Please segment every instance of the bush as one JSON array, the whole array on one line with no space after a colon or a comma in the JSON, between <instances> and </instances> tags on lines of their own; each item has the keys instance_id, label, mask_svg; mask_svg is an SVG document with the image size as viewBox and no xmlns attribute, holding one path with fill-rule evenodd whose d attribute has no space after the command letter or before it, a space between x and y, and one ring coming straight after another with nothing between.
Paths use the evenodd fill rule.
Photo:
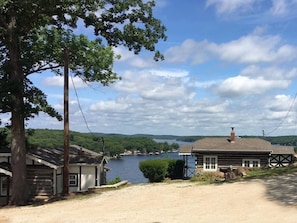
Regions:
<instances>
[{"instance_id":1,"label":"bush","mask_svg":"<svg viewBox=\"0 0 297 223\"><path fill-rule=\"evenodd\" d=\"M146 160L142 161L139 163L139 167L143 174L145 178L148 178L149 182L159 182L163 181L166 177L168 177L172 179L182 179L183 177L183 170L185 162L183 160L167 159L157 159L153 160Z\"/></svg>"},{"instance_id":2,"label":"bush","mask_svg":"<svg viewBox=\"0 0 297 223\"><path fill-rule=\"evenodd\" d=\"M165 160L157 159L153 160L145 160L140 162L139 164L139 168L142 172L145 178L148 178L149 182L160 182L164 180L167 174L168 164L169 163Z\"/></svg>"},{"instance_id":3,"label":"bush","mask_svg":"<svg viewBox=\"0 0 297 223\"><path fill-rule=\"evenodd\" d=\"M108 185L112 185L118 183L122 181L120 177L116 177L116 178L112 180L107 182Z\"/></svg>"},{"instance_id":4,"label":"bush","mask_svg":"<svg viewBox=\"0 0 297 223\"><path fill-rule=\"evenodd\" d=\"M168 164L167 176L172 179L182 179L183 177L185 161L181 160L169 159L167 160Z\"/></svg>"}]
</instances>

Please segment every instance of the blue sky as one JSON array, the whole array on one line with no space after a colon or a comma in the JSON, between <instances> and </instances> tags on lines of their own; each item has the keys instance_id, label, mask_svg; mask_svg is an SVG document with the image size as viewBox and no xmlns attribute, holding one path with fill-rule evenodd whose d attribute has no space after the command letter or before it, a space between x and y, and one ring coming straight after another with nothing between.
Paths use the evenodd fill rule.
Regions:
<instances>
[{"instance_id":1,"label":"blue sky","mask_svg":"<svg viewBox=\"0 0 297 223\"><path fill-rule=\"evenodd\" d=\"M171 0L157 0L157 5L154 11L155 17L160 18L167 28L168 41L158 43L157 47L165 56L165 61L154 63L152 53L144 52L136 56L122 47L114 48L115 52L121 55L121 59L115 62L114 69L123 79L107 87L103 87L98 84L86 85L77 78L73 78L79 99L79 104L70 79L70 129L74 131L132 134L142 133L149 134L198 135L229 135L231 126L235 127L236 135L262 135L263 131L268 136L296 134L297 121L295 96L297 91L297 41L296 37L297 23L297 0L189 0L185 1ZM50 73L31 75L33 82L47 94L49 102L63 114L63 77L56 77ZM63 123L41 113L38 117L27 122L27 128L63 129ZM81 32L92 34L90 30L85 30L81 28ZM84 120L78 104L80 105L87 123ZM1 116L4 120L9 117Z\"/></svg>"}]
</instances>

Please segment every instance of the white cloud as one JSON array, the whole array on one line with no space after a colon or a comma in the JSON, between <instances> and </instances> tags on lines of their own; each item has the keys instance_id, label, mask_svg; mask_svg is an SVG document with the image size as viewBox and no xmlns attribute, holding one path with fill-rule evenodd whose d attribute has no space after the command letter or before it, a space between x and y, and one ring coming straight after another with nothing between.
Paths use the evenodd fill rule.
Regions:
<instances>
[{"instance_id":1,"label":"white cloud","mask_svg":"<svg viewBox=\"0 0 297 223\"><path fill-rule=\"evenodd\" d=\"M221 14L238 12L238 11L242 12L251 11L253 7L253 6L258 0L207 0L206 3L206 7L214 6L216 10L217 14Z\"/></svg>"},{"instance_id":2,"label":"white cloud","mask_svg":"<svg viewBox=\"0 0 297 223\"><path fill-rule=\"evenodd\" d=\"M282 15L286 14L288 9L287 6L288 6L287 4L288 0L272 0L272 6L270 10L270 12L274 15Z\"/></svg>"},{"instance_id":3,"label":"white cloud","mask_svg":"<svg viewBox=\"0 0 297 223\"><path fill-rule=\"evenodd\" d=\"M64 76L49 76L51 77L46 77L42 82L43 85L50 86L63 87L64 85ZM85 88L89 86L87 82L86 84L81 78L77 77L69 77L69 88L73 88L75 87L76 89L81 88ZM73 85L74 82L74 87Z\"/></svg>"},{"instance_id":4,"label":"white cloud","mask_svg":"<svg viewBox=\"0 0 297 223\"><path fill-rule=\"evenodd\" d=\"M272 5L270 9L269 8L269 13L274 16L278 17L282 17L292 15L290 14L295 14L294 9L295 9L297 5L297 1L295 0L272 0Z\"/></svg>"},{"instance_id":5,"label":"white cloud","mask_svg":"<svg viewBox=\"0 0 297 223\"><path fill-rule=\"evenodd\" d=\"M175 46L170 48L165 52L165 56L166 60L167 61L171 63L184 63L190 60L192 64L200 64L208 60L210 56L210 50L212 47L214 45L206 40L199 42L197 42L191 39L187 39L179 46Z\"/></svg>"},{"instance_id":6,"label":"white cloud","mask_svg":"<svg viewBox=\"0 0 297 223\"><path fill-rule=\"evenodd\" d=\"M276 95L273 101L265 106L269 111L276 112L283 112L287 113L288 112L290 107L292 106L295 101L296 100L290 97L292 96L288 95ZM297 109L293 109L294 112ZM295 106L296 108L296 105Z\"/></svg>"},{"instance_id":7,"label":"white cloud","mask_svg":"<svg viewBox=\"0 0 297 223\"><path fill-rule=\"evenodd\" d=\"M200 42L196 42L190 39L184 41L181 45L169 48L165 53L166 61L173 63L185 63L188 61L193 64L199 64L208 60L218 58L224 61L247 64L262 63L280 63L292 61L297 55L297 47L284 43L280 37L276 35L261 35L263 30L259 32L259 26L254 32L250 34L231 41L219 44L210 42L205 40Z\"/></svg>"},{"instance_id":8,"label":"white cloud","mask_svg":"<svg viewBox=\"0 0 297 223\"><path fill-rule=\"evenodd\" d=\"M143 70L141 71L129 71L125 72L122 76L122 80L114 84L114 89L124 94L132 94L145 98L155 100L166 100L170 98L174 98L186 95L192 95L188 93L188 89L184 82L185 81L184 77L187 77L188 73L186 71L178 70Z\"/></svg>"},{"instance_id":9,"label":"white cloud","mask_svg":"<svg viewBox=\"0 0 297 223\"><path fill-rule=\"evenodd\" d=\"M153 56L151 55L148 56L148 58L143 58L138 55L136 55L131 51L121 46L117 46L119 47L114 47L113 50L116 55L120 55L122 57L115 63L120 64L122 63L126 65L128 64L134 67L139 68L144 68L156 66L156 62L153 60Z\"/></svg>"}]
</instances>

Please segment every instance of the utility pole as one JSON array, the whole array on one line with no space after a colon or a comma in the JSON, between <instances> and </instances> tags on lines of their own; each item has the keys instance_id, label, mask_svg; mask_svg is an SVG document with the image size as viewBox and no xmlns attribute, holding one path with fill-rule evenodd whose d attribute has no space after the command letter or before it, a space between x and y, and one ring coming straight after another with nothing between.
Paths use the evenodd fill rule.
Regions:
<instances>
[{"instance_id":1,"label":"utility pole","mask_svg":"<svg viewBox=\"0 0 297 223\"><path fill-rule=\"evenodd\" d=\"M69 194L69 53L68 49L64 49L64 157L63 178L63 195L66 196Z\"/></svg>"}]
</instances>

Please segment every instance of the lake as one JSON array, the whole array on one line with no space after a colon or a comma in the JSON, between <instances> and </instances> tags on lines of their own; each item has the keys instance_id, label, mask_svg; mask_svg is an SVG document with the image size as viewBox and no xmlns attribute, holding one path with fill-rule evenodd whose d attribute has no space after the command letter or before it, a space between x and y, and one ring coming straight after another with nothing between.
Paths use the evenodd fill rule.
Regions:
<instances>
[{"instance_id":1,"label":"lake","mask_svg":"<svg viewBox=\"0 0 297 223\"><path fill-rule=\"evenodd\" d=\"M127 180L131 183L135 184L140 183L144 183L148 182L147 178L145 178L139 168L139 162L144 160L153 159L165 158L178 159L183 159L183 157L178 155L178 153L174 152L176 153L166 153L158 155L136 156L123 156L122 158L118 159L113 159L108 162L107 167L111 169L107 173L107 181L109 181L113 180L117 177L120 177L121 180ZM195 164L194 157L190 156L188 160L188 166L192 169L194 168ZM181 142L173 141L180 144L186 144L185 142ZM166 142L171 143L172 143L170 139Z\"/></svg>"}]
</instances>

